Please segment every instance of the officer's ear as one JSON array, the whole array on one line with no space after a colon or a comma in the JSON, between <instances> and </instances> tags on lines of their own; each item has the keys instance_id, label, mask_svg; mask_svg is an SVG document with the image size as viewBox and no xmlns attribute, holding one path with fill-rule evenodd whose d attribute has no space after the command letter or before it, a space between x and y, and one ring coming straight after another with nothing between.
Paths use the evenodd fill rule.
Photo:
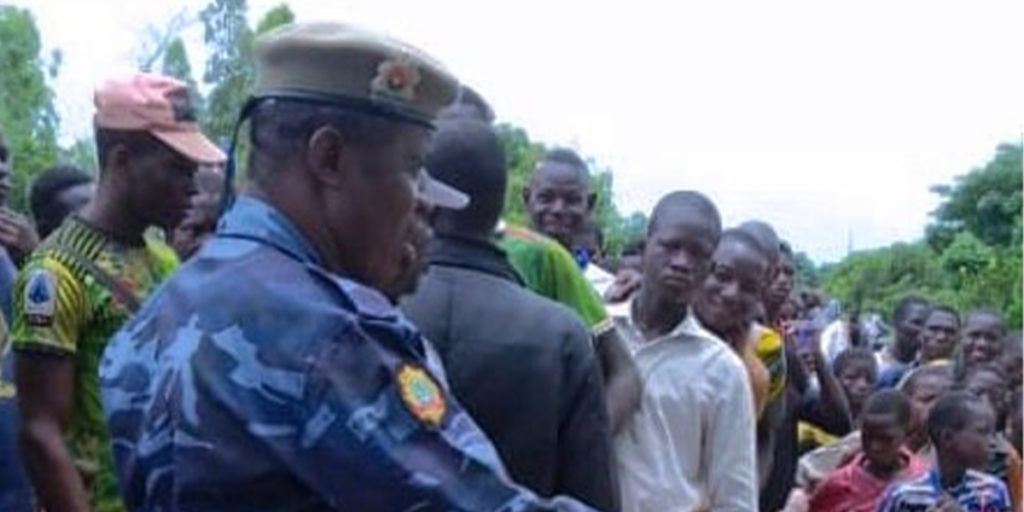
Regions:
<instances>
[{"instance_id":1,"label":"officer's ear","mask_svg":"<svg viewBox=\"0 0 1024 512\"><path fill-rule=\"evenodd\" d=\"M354 164L354 148L346 142L339 132L333 127L325 125L315 130L307 141L306 148L305 162L308 170L322 185L336 188L342 186L350 170Z\"/></svg>"}]
</instances>

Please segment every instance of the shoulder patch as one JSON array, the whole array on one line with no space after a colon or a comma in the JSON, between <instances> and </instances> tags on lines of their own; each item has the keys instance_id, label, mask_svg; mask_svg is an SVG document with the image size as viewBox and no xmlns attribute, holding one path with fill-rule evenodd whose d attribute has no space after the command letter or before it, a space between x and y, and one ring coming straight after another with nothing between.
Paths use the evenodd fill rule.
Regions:
<instances>
[{"instance_id":1,"label":"shoulder patch","mask_svg":"<svg viewBox=\"0 0 1024 512\"><path fill-rule=\"evenodd\" d=\"M396 374L397 385L404 404L414 417L423 423L431 427L437 428L441 426L447 414L448 406L445 396L437 382L424 368L413 364L403 363Z\"/></svg>"},{"instance_id":2,"label":"shoulder patch","mask_svg":"<svg viewBox=\"0 0 1024 512\"><path fill-rule=\"evenodd\" d=\"M38 269L31 272L24 290L24 313L27 324L36 327L48 327L52 325L56 309L57 295L56 276L47 269Z\"/></svg>"}]
</instances>

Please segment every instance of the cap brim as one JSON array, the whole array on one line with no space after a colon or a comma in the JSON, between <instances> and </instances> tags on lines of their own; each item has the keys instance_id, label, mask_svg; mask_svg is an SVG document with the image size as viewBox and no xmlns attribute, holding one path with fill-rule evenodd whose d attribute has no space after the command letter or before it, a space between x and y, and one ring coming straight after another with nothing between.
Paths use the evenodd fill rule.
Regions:
<instances>
[{"instance_id":1,"label":"cap brim","mask_svg":"<svg viewBox=\"0 0 1024 512\"><path fill-rule=\"evenodd\" d=\"M226 161L227 155L200 132L194 131L164 131L152 130L152 134L178 152L198 163L209 164L220 164Z\"/></svg>"},{"instance_id":2,"label":"cap brim","mask_svg":"<svg viewBox=\"0 0 1024 512\"><path fill-rule=\"evenodd\" d=\"M429 203L437 207L452 209L461 209L468 205L470 200L467 195L435 179L424 169L422 172L422 185L421 192L424 200Z\"/></svg>"}]
</instances>

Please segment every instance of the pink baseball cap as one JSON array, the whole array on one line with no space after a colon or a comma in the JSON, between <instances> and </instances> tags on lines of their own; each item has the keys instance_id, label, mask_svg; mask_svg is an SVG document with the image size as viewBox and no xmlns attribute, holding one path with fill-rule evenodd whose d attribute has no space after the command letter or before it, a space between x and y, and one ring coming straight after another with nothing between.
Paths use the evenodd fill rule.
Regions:
<instances>
[{"instance_id":1,"label":"pink baseball cap","mask_svg":"<svg viewBox=\"0 0 1024 512\"><path fill-rule=\"evenodd\" d=\"M126 80L109 80L96 90L95 97L96 112L94 121L98 127L111 129L147 131L176 151L198 163L209 164L219 164L226 161L226 154L201 133L185 83L172 78L154 74L140 73Z\"/></svg>"}]
</instances>

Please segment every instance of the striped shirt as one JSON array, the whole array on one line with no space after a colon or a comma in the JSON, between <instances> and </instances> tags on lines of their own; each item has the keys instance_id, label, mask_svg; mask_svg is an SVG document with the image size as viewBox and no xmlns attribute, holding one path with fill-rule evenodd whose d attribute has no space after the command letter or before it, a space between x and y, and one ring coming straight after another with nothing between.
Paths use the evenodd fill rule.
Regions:
<instances>
[{"instance_id":1,"label":"striped shirt","mask_svg":"<svg viewBox=\"0 0 1024 512\"><path fill-rule=\"evenodd\" d=\"M987 474L972 470L967 470L959 482L952 486L943 488L937 468L933 469L918 478L905 483L896 485L890 488L878 512L925 512L941 501L942 495L949 495L958 503L964 512L1011 512L1011 503L1006 486L998 479Z\"/></svg>"}]
</instances>

